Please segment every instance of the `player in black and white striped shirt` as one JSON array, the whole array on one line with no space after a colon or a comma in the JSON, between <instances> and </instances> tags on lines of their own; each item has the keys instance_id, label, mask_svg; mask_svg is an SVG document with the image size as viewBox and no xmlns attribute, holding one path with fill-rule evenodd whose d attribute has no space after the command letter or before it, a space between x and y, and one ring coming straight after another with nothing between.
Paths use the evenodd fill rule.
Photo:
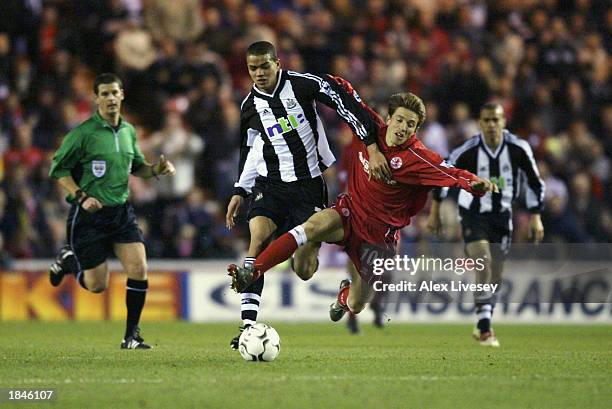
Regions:
<instances>
[{"instance_id":1,"label":"player in black and white striped shirt","mask_svg":"<svg viewBox=\"0 0 612 409\"><path fill-rule=\"evenodd\" d=\"M488 260L483 271L477 273L477 283L501 284L505 257L508 253L512 237L512 204L520 195L521 189L525 188L525 205L531 213L529 225L533 240L538 243L543 238L544 232L540 216L543 206L545 189L529 144L505 129L506 122L502 105L490 103L481 108L479 122L482 133L476 135L451 152L448 162L457 167L470 171L479 177L489 179L499 187L499 193L488 193L479 199L460 191L458 201L464 240L468 257ZM496 295L489 293L476 293L475 298L478 319L476 335L482 345L500 346L490 326ZM435 192L428 223L429 228L437 234L440 230L439 201L445 198L448 188Z\"/></svg>"},{"instance_id":2,"label":"player in black and white striped shirt","mask_svg":"<svg viewBox=\"0 0 612 409\"><path fill-rule=\"evenodd\" d=\"M247 195L251 198L247 215L251 239L244 267L250 266L275 233L280 234L306 221L311 215L327 206L327 190L321 173L335 161L316 109L316 101L320 102L335 110L341 118L368 147L371 174L374 178L383 180L392 178L390 168L375 142L378 128L366 110L361 107L357 93L350 94L331 76L322 76L281 70L274 46L270 42L260 41L250 45L246 54L247 67L255 86L241 104L241 148L239 178L235 185L235 193L228 206L226 222L228 228L232 228L239 209ZM243 291L241 310L243 327L254 324L257 318L263 285L263 277ZM318 266L317 256L319 245L307 245L296 252L292 261L293 270L304 280L311 278ZM238 341L238 336L229 343L236 350Z\"/></svg>"}]
</instances>

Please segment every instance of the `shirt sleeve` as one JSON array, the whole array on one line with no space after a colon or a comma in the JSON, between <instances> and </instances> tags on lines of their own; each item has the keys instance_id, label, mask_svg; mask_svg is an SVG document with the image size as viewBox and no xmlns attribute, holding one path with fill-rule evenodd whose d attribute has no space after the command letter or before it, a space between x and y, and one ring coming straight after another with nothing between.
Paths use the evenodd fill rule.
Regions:
<instances>
[{"instance_id":1,"label":"shirt sleeve","mask_svg":"<svg viewBox=\"0 0 612 409\"><path fill-rule=\"evenodd\" d=\"M525 174L525 204L529 212L534 213L541 213L544 207L545 185L540 176L538 168L530 146L526 141L521 140L518 145L521 149L521 154L519 157L519 169Z\"/></svg>"},{"instance_id":2,"label":"shirt sleeve","mask_svg":"<svg viewBox=\"0 0 612 409\"><path fill-rule=\"evenodd\" d=\"M411 147L400 156L405 163L393 174L395 180L400 183L425 186L440 187L457 187L465 190L477 196L482 196L484 193L476 193L472 189L469 183L477 179L477 176L465 170L454 167L446 162L440 155L418 143ZM391 158L391 163L393 167L393 158Z\"/></svg>"},{"instance_id":3,"label":"shirt sleeve","mask_svg":"<svg viewBox=\"0 0 612 409\"><path fill-rule=\"evenodd\" d=\"M353 87L351 83L343 78L338 76L328 76L340 85L348 94L353 96L360 103L360 107L366 111L370 117L375 123L379 128L385 125L385 122L381 116L375 111L363 102L359 96L357 92Z\"/></svg>"},{"instance_id":4,"label":"shirt sleeve","mask_svg":"<svg viewBox=\"0 0 612 409\"><path fill-rule=\"evenodd\" d=\"M245 197L249 194L258 174L257 169L257 163L259 159L257 153L253 147L255 139L260 133L256 130L248 127L248 124L243 120L241 120L240 131L240 138L241 142L238 175L238 180L234 185L234 194Z\"/></svg>"},{"instance_id":5,"label":"shirt sleeve","mask_svg":"<svg viewBox=\"0 0 612 409\"><path fill-rule=\"evenodd\" d=\"M234 194L236 194L245 197L252 192L252 188L258 175L257 166L259 160L263 160L254 147L247 147L248 151L240 175L239 179L234 186Z\"/></svg>"},{"instance_id":6,"label":"shirt sleeve","mask_svg":"<svg viewBox=\"0 0 612 409\"><path fill-rule=\"evenodd\" d=\"M321 77L311 74L305 74L289 72L290 75L301 79L295 83L300 87L308 94L312 95L315 100L335 110L341 119L350 126L355 135L366 145L370 145L376 142L376 138L378 131L378 125L372 118L369 111L365 109L360 97L357 93L347 81L340 78L327 75Z\"/></svg>"},{"instance_id":7,"label":"shirt sleeve","mask_svg":"<svg viewBox=\"0 0 612 409\"><path fill-rule=\"evenodd\" d=\"M134 158L132 164L132 173L145 164L145 158L140 149L139 146L136 133L134 128L132 128L132 136L133 144Z\"/></svg>"},{"instance_id":8,"label":"shirt sleeve","mask_svg":"<svg viewBox=\"0 0 612 409\"><path fill-rule=\"evenodd\" d=\"M61 145L53 157L49 175L52 179L58 179L66 176L70 176L73 169L78 163L82 154L82 150L81 146L82 140L81 135L77 128L69 132L65 137Z\"/></svg>"}]
</instances>

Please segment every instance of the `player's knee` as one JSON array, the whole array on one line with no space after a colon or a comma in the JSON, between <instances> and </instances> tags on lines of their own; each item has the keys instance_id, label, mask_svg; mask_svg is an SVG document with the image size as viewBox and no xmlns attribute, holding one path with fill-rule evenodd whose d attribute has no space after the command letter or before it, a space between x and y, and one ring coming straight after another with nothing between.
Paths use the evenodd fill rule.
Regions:
<instances>
[{"instance_id":1,"label":"player's knee","mask_svg":"<svg viewBox=\"0 0 612 409\"><path fill-rule=\"evenodd\" d=\"M309 241L311 241L318 236L322 232L323 228L323 224L316 220L308 219L310 220L308 220L302 224L302 226L307 237Z\"/></svg>"},{"instance_id":2,"label":"player's knee","mask_svg":"<svg viewBox=\"0 0 612 409\"><path fill-rule=\"evenodd\" d=\"M492 260L491 253L486 246L472 246L468 248L468 256L473 259L478 261L481 265L482 264L490 265Z\"/></svg>"},{"instance_id":3,"label":"player's knee","mask_svg":"<svg viewBox=\"0 0 612 409\"><path fill-rule=\"evenodd\" d=\"M146 263L136 263L126 266L126 273L127 274L129 278L139 280L145 280L147 277L147 267Z\"/></svg>"},{"instance_id":4,"label":"player's knee","mask_svg":"<svg viewBox=\"0 0 612 409\"><path fill-rule=\"evenodd\" d=\"M95 294L101 293L105 291L107 287L107 283L105 282L92 282L94 283L89 283L87 287L92 293L97 293Z\"/></svg>"},{"instance_id":5,"label":"player's knee","mask_svg":"<svg viewBox=\"0 0 612 409\"><path fill-rule=\"evenodd\" d=\"M308 220L302 224L302 226L307 237L312 237L316 232L317 223L310 220Z\"/></svg>"},{"instance_id":6,"label":"player's knee","mask_svg":"<svg viewBox=\"0 0 612 409\"><path fill-rule=\"evenodd\" d=\"M316 271L316 264L312 264L314 265L308 265L297 267L296 267L295 271L299 278L305 281L309 280L313 276Z\"/></svg>"},{"instance_id":7,"label":"player's knee","mask_svg":"<svg viewBox=\"0 0 612 409\"><path fill-rule=\"evenodd\" d=\"M250 243L250 250L255 251L253 252L257 253L261 252L265 247L265 245L267 241L267 237L265 235L261 234L257 234L253 235L252 233Z\"/></svg>"},{"instance_id":8,"label":"player's knee","mask_svg":"<svg viewBox=\"0 0 612 409\"><path fill-rule=\"evenodd\" d=\"M319 263L318 257L317 257L319 246L308 245L302 248L300 253L293 257L292 266L295 272L302 280L306 281L310 279L315 273L318 269Z\"/></svg>"}]
</instances>

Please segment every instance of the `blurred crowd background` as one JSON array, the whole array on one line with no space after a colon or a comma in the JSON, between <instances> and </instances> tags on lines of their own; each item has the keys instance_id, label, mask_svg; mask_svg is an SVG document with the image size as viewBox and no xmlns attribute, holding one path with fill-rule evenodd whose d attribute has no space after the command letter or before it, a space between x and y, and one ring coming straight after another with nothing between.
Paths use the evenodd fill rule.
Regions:
<instances>
[{"instance_id":1,"label":"blurred crowd background","mask_svg":"<svg viewBox=\"0 0 612 409\"><path fill-rule=\"evenodd\" d=\"M546 207L543 217L547 242L612 242L612 112L610 74L612 11L607 0L396 0L278 0L262 1L222 0L0 0L0 245L3 265L11 258L53 257L65 241L65 220L68 208L60 188L48 178L50 160L66 132L88 118L93 109L92 79L101 72L114 71L124 79L124 116L138 128L141 149L151 161L162 152L177 165L177 176L148 181L132 178L131 195L152 257L203 258L237 257L243 250L249 235L245 223L231 232L224 227L225 210L237 175L239 140L239 106L252 85L246 69L244 51L251 42L264 39L277 44L282 69L339 75L351 81L365 101L384 115L389 94L410 89L426 101L427 119L419 138L443 156L478 131L478 107L488 101L499 101L505 108L509 129L530 143L547 186ZM352 135L331 110L320 109L337 159ZM403 232L407 242L430 239L425 228L426 211ZM514 240L527 241L527 213L517 209ZM344 177L333 167L326 175L333 200ZM460 240L456 222L447 231L447 240ZM449 205L447 221L455 220Z\"/></svg>"}]
</instances>

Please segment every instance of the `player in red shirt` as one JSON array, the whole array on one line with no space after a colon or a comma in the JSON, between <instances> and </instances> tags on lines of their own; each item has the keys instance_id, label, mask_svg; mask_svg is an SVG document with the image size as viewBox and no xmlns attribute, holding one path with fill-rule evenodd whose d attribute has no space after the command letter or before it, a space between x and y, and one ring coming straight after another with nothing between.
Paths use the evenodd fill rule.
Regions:
<instances>
[{"instance_id":1,"label":"player in red shirt","mask_svg":"<svg viewBox=\"0 0 612 409\"><path fill-rule=\"evenodd\" d=\"M372 267L368 261L376 258L393 257L400 229L408 225L412 217L426 205L429 191L435 187L458 187L481 197L486 191L494 191L495 185L467 171L447 165L441 156L425 147L416 137L416 132L425 120L425 108L421 99L412 93L400 93L390 96L388 104L388 116L386 122L366 105L362 104L379 124L378 145L391 166L393 179L385 182L372 180L370 176L367 150L354 140L351 147L352 158L349 170L348 194L341 194L332 208L325 209L311 216L308 220L272 242L257 258L252 268L244 268L231 264L227 269L232 279L232 288L239 292L269 269L287 259L299 247L308 242L328 242L343 246L354 265L352 285L349 280L342 280L337 301L331 305L330 316L333 321L338 321L347 310L359 314L372 294L371 283L380 277L372 275ZM336 78L346 89L358 98L350 84L344 80Z\"/></svg>"}]
</instances>

